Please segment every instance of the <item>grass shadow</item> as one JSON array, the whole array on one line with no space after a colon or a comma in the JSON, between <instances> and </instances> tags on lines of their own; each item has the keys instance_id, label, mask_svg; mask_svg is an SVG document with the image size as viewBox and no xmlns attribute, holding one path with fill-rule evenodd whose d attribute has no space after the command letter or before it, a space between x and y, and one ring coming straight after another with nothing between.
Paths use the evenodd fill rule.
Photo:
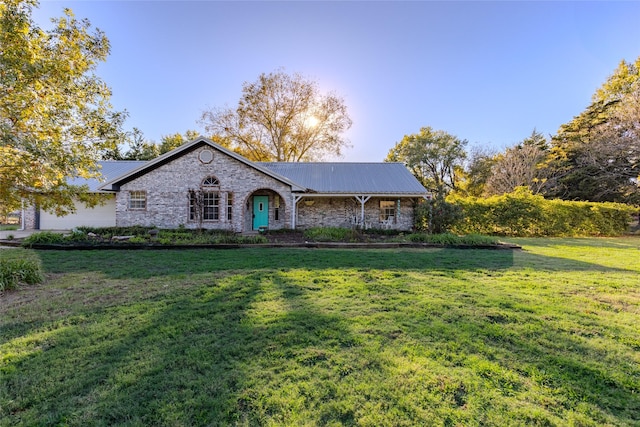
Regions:
<instances>
[{"instance_id":1,"label":"grass shadow","mask_svg":"<svg viewBox=\"0 0 640 427\"><path fill-rule=\"evenodd\" d=\"M214 250L200 250L124 251L42 251L38 253L47 272L100 272L111 278L130 278L143 279L153 277L240 270L283 269L336 269L359 268L387 270L462 270L466 271L485 270L503 270L522 267L533 266L551 271L626 271L589 262L524 253L515 255L513 251L441 249L411 250L383 250L261 249Z\"/></svg>"},{"instance_id":2,"label":"grass shadow","mask_svg":"<svg viewBox=\"0 0 640 427\"><path fill-rule=\"evenodd\" d=\"M345 319L318 310L304 290L276 271L269 277L259 274L229 277L170 296L156 297L120 306L94 310L42 340L35 351L17 363L21 370L32 373L28 379L16 374L8 375L0 391L0 399L12 394L11 403L0 412L19 425L19 419L42 421L54 425L261 425L265 421L288 424L304 421L306 402L286 399L291 396L307 395L310 401L330 399L335 387L317 387L320 382L337 383L354 367L335 357L337 349L354 347L355 340ZM347 409L327 412L320 417L322 425L334 420L351 423L354 415ZM275 314L268 311L268 304L280 303L285 308ZM298 366L313 368L314 377L308 376L308 369L301 374ZM42 366L49 366L48 372L38 372ZM282 377L290 379L284 383L279 382Z\"/></svg>"}]
</instances>

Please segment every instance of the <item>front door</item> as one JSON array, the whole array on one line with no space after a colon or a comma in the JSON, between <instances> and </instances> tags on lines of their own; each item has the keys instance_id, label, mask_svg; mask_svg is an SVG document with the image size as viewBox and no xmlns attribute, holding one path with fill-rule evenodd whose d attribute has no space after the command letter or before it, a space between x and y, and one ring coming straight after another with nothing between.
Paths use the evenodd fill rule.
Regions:
<instances>
[{"instance_id":1,"label":"front door","mask_svg":"<svg viewBox=\"0 0 640 427\"><path fill-rule=\"evenodd\" d=\"M268 227L268 196L253 196L253 229L256 230L262 227Z\"/></svg>"}]
</instances>

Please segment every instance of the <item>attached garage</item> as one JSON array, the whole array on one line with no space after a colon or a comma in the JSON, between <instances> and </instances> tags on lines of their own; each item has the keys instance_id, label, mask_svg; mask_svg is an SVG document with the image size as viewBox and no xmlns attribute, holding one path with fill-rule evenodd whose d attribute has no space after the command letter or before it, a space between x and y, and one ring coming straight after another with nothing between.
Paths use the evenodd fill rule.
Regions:
<instances>
[{"instance_id":1,"label":"attached garage","mask_svg":"<svg viewBox=\"0 0 640 427\"><path fill-rule=\"evenodd\" d=\"M144 165L146 161L102 161L98 162L102 175L101 180L95 178L89 179L77 178L69 181L71 185L86 185L90 193L98 193L104 195L106 202L89 209L79 202L75 204L76 213L59 217L52 213L46 212L33 205L26 207L22 212L24 229L58 230L70 230L80 226L99 227L116 227L116 198L113 192L100 190L100 186L105 182Z\"/></svg>"},{"instance_id":2,"label":"attached garage","mask_svg":"<svg viewBox=\"0 0 640 427\"><path fill-rule=\"evenodd\" d=\"M103 205L98 205L92 208L87 208L81 203L76 203L76 213L59 217L52 213L40 211L39 229L44 230L69 230L79 226L102 227L112 227L116 225L116 208L115 195L109 195L107 202Z\"/></svg>"}]
</instances>

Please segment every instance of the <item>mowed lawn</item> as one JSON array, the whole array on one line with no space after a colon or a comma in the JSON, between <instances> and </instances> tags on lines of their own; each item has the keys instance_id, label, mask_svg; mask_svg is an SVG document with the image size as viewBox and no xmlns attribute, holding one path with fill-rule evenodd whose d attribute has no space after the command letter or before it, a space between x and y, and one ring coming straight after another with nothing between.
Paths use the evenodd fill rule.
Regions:
<instances>
[{"instance_id":1,"label":"mowed lawn","mask_svg":"<svg viewBox=\"0 0 640 427\"><path fill-rule=\"evenodd\" d=\"M47 283L10 292L0 297L0 426L29 425L109 426L274 425L451 426L510 425L640 426L640 237L601 239L509 239L524 246L524 251L439 249L351 250L287 249L92 251L52 251L0 250L0 257L40 257L47 274Z\"/></svg>"}]
</instances>

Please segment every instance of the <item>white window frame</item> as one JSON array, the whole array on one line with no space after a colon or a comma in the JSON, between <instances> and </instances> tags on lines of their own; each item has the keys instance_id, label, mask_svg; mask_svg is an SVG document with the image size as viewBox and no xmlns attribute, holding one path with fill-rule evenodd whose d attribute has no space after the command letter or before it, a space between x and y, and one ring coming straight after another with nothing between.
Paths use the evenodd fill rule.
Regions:
<instances>
[{"instance_id":1,"label":"white window frame","mask_svg":"<svg viewBox=\"0 0 640 427\"><path fill-rule=\"evenodd\" d=\"M147 204L147 192L143 190L135 190L133 191L129 191L128 210L134 210L141 211L146 210Z\"/></svg>"}]
</instances>

